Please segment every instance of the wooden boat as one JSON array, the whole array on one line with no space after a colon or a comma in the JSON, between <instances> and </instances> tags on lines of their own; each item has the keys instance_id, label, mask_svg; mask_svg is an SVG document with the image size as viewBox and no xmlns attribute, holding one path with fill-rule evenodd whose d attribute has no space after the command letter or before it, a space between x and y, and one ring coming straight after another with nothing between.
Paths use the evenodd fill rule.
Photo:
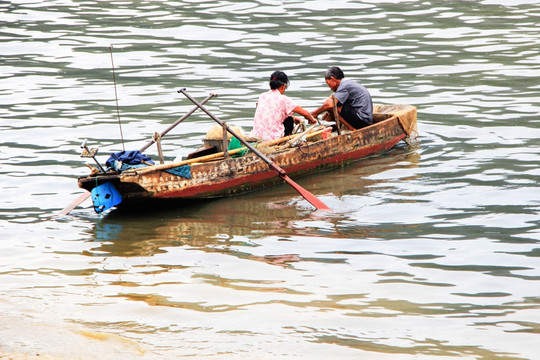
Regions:
<instances>
[{"instance_id":1,"label":"wooden boat","mask_svg":"<svg viewBox=\"0 0 540 360\"><path fill-rule=\"evenodd\" d=\"M181 162L155 165L119 171L95 172L89 176L78 178L78 186L91 192L96 186L106 183L111 183L121 196L122 200L118 206L123 207L150 200L204 199L229 196L284 182L270 166L254 153L250 152L238 157L232 157L245 148L228 151L228 154L220 153L193 158ZM257 149L282 169L292 178L301 176L387 151L395 146L399 141L415 138L417 133L416 108L410 105L377 105L374 109L374 124L365 128L352 131L343 129L338 132L331 132L331 127L315 128L298 135L294 135L271 142L257 145ZM186 177L169 171L182 168L189 173ZM291 144L293 140L298 144Z\"/></svg>"}]
</instances>

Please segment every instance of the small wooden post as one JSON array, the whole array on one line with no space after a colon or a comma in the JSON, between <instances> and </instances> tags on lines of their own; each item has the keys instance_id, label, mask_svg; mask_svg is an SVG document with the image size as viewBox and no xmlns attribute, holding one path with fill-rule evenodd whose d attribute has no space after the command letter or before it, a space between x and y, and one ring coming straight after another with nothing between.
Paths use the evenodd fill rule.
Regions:
<instances>
[{"instance_id":1,"label":"small wooden post","mask_svg":"<svg viewBox=\"0 0 540 360\"><path fill-rule=\"evenodd\" d=\"M348 123L338 112L337 103L337 99L334 94L333 96L332 94L333 103L333 107L334 117L337 127L338 134L341 134L341 130L344 129L348 129L352 131L356 130L353 126Z\"/></svg>"},{"instance_id":2,"label":"small wooden post","mask_svg":"<svg viewBox=\"0 0 540 360\"><path fill-rule=\"evenodd\" d=\"M164 164L164 159L161 145L160 138L161 140L161 135L157 132L155 132L153 138L153 140L156 144L158 152L158 155L160 160L160 164Z\"/></svg>"},{"instance_id":3,"label":"small wooden post","mask_svg":"<svg viewBox=\"0 0 540 360\"><path fill-rule=\"evenodd\" d=\"M332 94L333 106L333 114L334 120L336 124L337 130L338 135L341 135L341 122L340 122L338 110L337 105L337 98L333 95Z\"/></svg>"},{"instance_id":4,"label":"small wooden post","mask_svg":"<svg viewBox=\"0 0 540 360\"><path fill-rule=\"evenodd\" d=\"M224 159L227 159L229 155L228 152L228 146L229 146L227 130L227 126L226 122L223 122L223 127L222 125L223 131L223 154Z\"/></svg>"}]
</instances>

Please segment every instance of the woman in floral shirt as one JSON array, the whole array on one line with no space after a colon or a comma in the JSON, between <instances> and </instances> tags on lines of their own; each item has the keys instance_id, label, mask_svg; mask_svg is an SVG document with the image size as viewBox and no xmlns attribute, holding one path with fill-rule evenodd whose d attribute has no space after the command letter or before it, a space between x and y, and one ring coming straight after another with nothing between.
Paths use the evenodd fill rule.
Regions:
<instances>
[{"instance_id":1,"label":"woman in floral shirt","mask_svg":"<svg viewBox=\"0 0 540 360\"><path fill-rule=\"evenodd\" d=\"M308 111L297 105L289 98L283 94L289 85L289 81L287 75L281 71L275 71L270 77L269 85L271 90L260 95L257 106L254 118L254 125L250 135L265 141L273 140L291 134L293 129L293 122L299 123L301 119L293 119L292 114L296 113L303 116L308 120L310 124L315 124L316 120Z\"/></svg>"}]
</instances>

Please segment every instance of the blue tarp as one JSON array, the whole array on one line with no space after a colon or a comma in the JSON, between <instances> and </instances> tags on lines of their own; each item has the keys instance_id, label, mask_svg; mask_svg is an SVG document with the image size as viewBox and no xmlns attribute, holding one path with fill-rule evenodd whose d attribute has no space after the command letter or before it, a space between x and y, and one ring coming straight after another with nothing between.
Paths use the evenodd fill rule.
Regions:
<instances>
[{"instance_id":1,"label":"blue tarp","mask_svg":"<svg viewBox=\"0 0 540 360\"><path fill-rule=\"evenodd\" d=\"M137 168L147 167L148 165L142 163L133 165L130 165L117 160L114 160L113 159L111 168L114 170L118 171L122 171L130 169Z\"/></svg>"},{"instance_id":2,"label":"blue tarp","mask_svg":"<svg viewBox=\"0 0 540 360\"><path fill-rule=\"evenodd\" d=\"M183 177L191 180L191 165L185 165L183 166L179 166L174 168L162 170L169 173L174 175ZM118 171L122 171L135 168L141 168L149 165L144 164L128 165L130 164L123 163L117 160L112 160L112 168Z\"/></svg>"},{"instance_id":3,"label":"blue tarp","mask_svg":"<svg viewBox=\"0 0 540 360\"><path fill-rule=\"evenodd\" d=\"M179 166L174 168L163 170L174 175L180 176L189 179L191 179L191 169L190 165L185 165L183 166Z\"/></svg>"},{"instance_id":4,"label":"blue tarp","mask_svg":"<svg viewBox=\"0 0 540 360\"><path fill-rule=\"evenodd\" d=\"M112 154L106 162L106 166L117 171L121 171L129 169L143 167L147 166L147 164L142 163L143 161L153 165L154 163L150 158L150 157L141 153L137 149L132 151L123 151ZM184 166L179 166L174 168L163 170L169 173L186 178L191 179L191 168L188 164Z\"/></svg>"},{"instance_id":5,"label":"blue tarp","mask_svg":"<svg viewBox=\"0 0 540 360\"><path fill-rule=\"evenodd\" d=\"M124 151L113 153L109 158L106 163L109 168L113 168L115 165L114 161L120 161L123 163L130 165L135 165L140 164L144 161L149 163L154 164L150 157L141 153L137 150L133 150L129 151Z\"/></svg>"}]
</instances>

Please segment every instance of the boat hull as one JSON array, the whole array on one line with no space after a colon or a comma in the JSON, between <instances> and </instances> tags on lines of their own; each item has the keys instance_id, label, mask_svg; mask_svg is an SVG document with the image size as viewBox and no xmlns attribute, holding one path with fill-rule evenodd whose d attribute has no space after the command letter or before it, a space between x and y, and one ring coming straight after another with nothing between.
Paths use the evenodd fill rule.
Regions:
<instances>
[{"instance_id":1,"label":"boat hull","mask_svg":"<svg viewBox=\"0 0 540 360\"><path fill-rule=\"evenodd\" d=\"M142 172L132 171L110 174L100 174L79 179L79 186L90 191L99 184L110 181L122 195L124 205L133 201L140 201L146 199L199 199L223 197L246 192L259 188L271 186L284 181L272 169L255 154L251 153L240 157L191 164L191 178L186 178L160 170L150 171L148 167ZM339 135L333 133L325 139L304 143L297 147L287 148L264 154L286 172L291 179L341 165L345 163L390 150L399 142L416 131L416 108L408 105L387 105L377 107L377 117L379 121L368 127Z\"/></svg>"}]
</instances>

